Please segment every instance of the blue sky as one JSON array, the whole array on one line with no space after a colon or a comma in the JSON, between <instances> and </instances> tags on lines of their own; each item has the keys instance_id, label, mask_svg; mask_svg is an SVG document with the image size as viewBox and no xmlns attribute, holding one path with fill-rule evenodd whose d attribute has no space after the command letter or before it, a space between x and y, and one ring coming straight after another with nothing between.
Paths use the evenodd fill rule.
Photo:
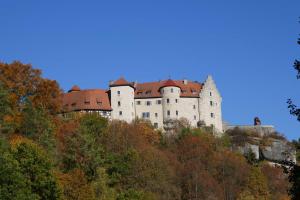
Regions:
<instances>
[{"instance_id":1,"label":"blue sky","mask_svg":"<svg viewBox=\"0 0 300 200\"><path fill-rule=\"evenodd\" d=\"M203 81L208 74L212 74L223 97L223 119L232 124L252 124L254 116L259 116L264 124L272 124L290 139L300 138L300 124L294 117L290 116L287 107L286 100L291 97L300 105L300 80L296 81L296 74L292 67L293 60L300 57L300 46L295 44L300 31L299 16L300 0L283 1L279 0L200 0L170 1L166 0L74 1L53 0L49 1L16 0L0 0L0 61L9 62L19 60L25 63L30 63L36 68L42 69L46 78L56 79L64 90L68 90L73 84L78 84L82 88L107 88L108 82L122 76L132 81L144 82L170 78L177 79L186 78L192 80Z\"/></svg>"}]
</instances>

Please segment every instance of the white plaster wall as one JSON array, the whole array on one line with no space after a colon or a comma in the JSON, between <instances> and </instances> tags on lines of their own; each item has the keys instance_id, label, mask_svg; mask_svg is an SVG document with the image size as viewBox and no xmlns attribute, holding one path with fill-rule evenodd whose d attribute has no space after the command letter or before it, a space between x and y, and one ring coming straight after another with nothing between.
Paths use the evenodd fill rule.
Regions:
<instances>
[{"instance_id":1,"label":"white plaster wall","mask_svg":"<svg viewBox=\"0 0 300 200\"><path fill-rule=\"evenodd\" d=\"M181 89L177 87L165 87L161 89L162 97L163 118L163 120L174 119L178 119L180 118L178 114L178 116L176 116L176 111L178 111L180 115L180 112L181 108L180 103L180 97ZM168 115L168 111L170 111L170 115ZM169 99L169 103L168 104L167 99ZM176 104L176 98L178 102ZM173 89L173 93L172 91Z\"/></svg>"},{"instance_id":2,"label":"white plaster wall","mask_svg":"<svg viewBox=\"0 0 300 200\"><path fill-rule=\"evenodd\" d=\"M200 98L180 98L179 101L180 110L179 111L179 118L183 117L184 118L185 118L190 122L191 126L196 127L197 127L197 123L199 120L199 104L198 99ZM194 117L195 115L196 119ZM195 109L194 107L195 104Z\"/></svg>"},{"instance_id":3,"label":"white plaster wall","mask_svg":"<svg viewBox=\"0 0 300 200\"><path fill-rule=\"evenodd\" d=\"M199 104L200 120L203 120L206 124L208 126L213 125L215 128L217 132L223 132L221 104L222 104L222 98L211 76L208 76L208 77L205 82L200 94ZM211 117L211 113L214 113L214 117ZM210 104L210 101L212 101L213 105Z\"/></svg>"},{"instance_id":4,"label":"white plaster wall","mask_svg":"<svg viewBox=\"0 0 300 200\"><path fill-rule=\"evenodd\" d=\"M162 101L162 98L149 98L147 99L135 99L135 103L136 117L142 119L143 119L142 114L144 112L149 112L150 114L150 118L147 120L150 120L152 124L157 123L158 123L158 128L163 128L163 117L162 104L157 104L158 99L159 100ZM151 102L151 105L149 106L146 104L148 100L149 101ZM141 102L139 106L138 103L139 100ZM156 118L155 114L156 112L158 116Z\"/></svg>"},{"instance_id":5,"label":"white plaster wall","mask_svg":"<svg viewBox=\"0 0 300 200\"><path fill-rule=\"evenodd\" d=\"M118 86L116 87L112 87L110 88L111 92L111 99L112 115L112 119L116 119L123 120L129 123L135 118L134 98L134 90L132 87L126 86ZM118 101L120 101L122 106L118 106ZM122 115L119 114L120 111L122 111ZM120 91L120 95L119 96L118 91Z\"/></svg>"}]
</instances>

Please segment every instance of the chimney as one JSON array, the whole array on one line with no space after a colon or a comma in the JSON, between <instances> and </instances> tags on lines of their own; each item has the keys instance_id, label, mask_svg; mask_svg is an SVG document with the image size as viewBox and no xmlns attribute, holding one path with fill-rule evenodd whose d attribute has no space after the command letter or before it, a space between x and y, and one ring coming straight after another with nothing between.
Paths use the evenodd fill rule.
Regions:
<instances>
[{"instance_id":1,"label":"chimney","mask_svg":"<svg viewBox=\"0 0 300 200\"><path fill-rule=\"evenodd\" d=\"M186 79L184 79L183 82L184 85L187 85L188 84L188 80Z\"/></svg>"}]
</instances>

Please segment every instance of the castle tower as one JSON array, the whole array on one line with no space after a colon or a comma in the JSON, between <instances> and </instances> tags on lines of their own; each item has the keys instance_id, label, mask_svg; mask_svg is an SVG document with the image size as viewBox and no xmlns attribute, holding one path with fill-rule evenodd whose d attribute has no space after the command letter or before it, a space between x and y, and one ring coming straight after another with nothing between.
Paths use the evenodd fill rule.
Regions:
<instances>
[{"instance_id":1,"label":"castle tower","mask_svg":"<svg viewBox=\"0 0 300 200\"><path fill-rule=\"evenodd\" d=\"M222 98L220 94L212 77L212 76L209 75L204 83L201 91L199 95L200 96L199 101L199 116L200 121L202 121L207 125L205 126L210 126L212 125L215 129L216 133L221 133L223 132L222 121L222 112L221 110Z\"/></svg>"},{"instance_id":2,"label":"castle tower","mask_svg":"<svg viewBox=\"0 0 300 200\"><path fill-rule=\"evenodd\" d=\"M181 89L175 82L170 79L169 79L160 87L160 91L162 95L162 99L163 115L163 120L166 121L170 119L179 119L180 117L180 106L179 102L180 100Z\"/></svg>"},{"instance_id":3,"label":"castle tower","mask_svg":"<svg viewBox=\"0 0 300 200\"><path fill-rule=\"evenodd\" d=\"M134 97L134 87L132 83L130 83L123 78L121 78L116 81L110 84L110 95L112 111L112 119L114 119L123 120L129 123L132 122L135 118Z\"/></svg>"}]
</instances>

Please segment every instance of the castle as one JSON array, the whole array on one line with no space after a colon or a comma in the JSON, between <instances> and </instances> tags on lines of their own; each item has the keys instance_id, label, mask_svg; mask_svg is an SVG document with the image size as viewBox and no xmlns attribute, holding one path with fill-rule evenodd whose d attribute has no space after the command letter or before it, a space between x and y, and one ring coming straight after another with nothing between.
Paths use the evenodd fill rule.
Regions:
<instances>
[{"instance_id":1,"label":"castle","mask_svg":"<svg viewBox=\"0 0 300 200\"><path fill-rule=\"evenodd\" d=\"M108 90L98 89L92 89L82 90L77 86L73 86L67 93L63 94L63 101L64 115L67 116L73 113L96 113L109 119L114 119L123 120L129 123L138 118L148 120L150 120L155 128L165 130L167 122L173 119L186 119L193 128L201 125L212 126L217 133L222 133L223 131L221 106L222 102L222 98L211 75L209 75L203 84L196 81L182 80L168 80L153 82L139 83L129 82L123 78L117 80L110 83Z\"/></svg>"}]
</instances>

